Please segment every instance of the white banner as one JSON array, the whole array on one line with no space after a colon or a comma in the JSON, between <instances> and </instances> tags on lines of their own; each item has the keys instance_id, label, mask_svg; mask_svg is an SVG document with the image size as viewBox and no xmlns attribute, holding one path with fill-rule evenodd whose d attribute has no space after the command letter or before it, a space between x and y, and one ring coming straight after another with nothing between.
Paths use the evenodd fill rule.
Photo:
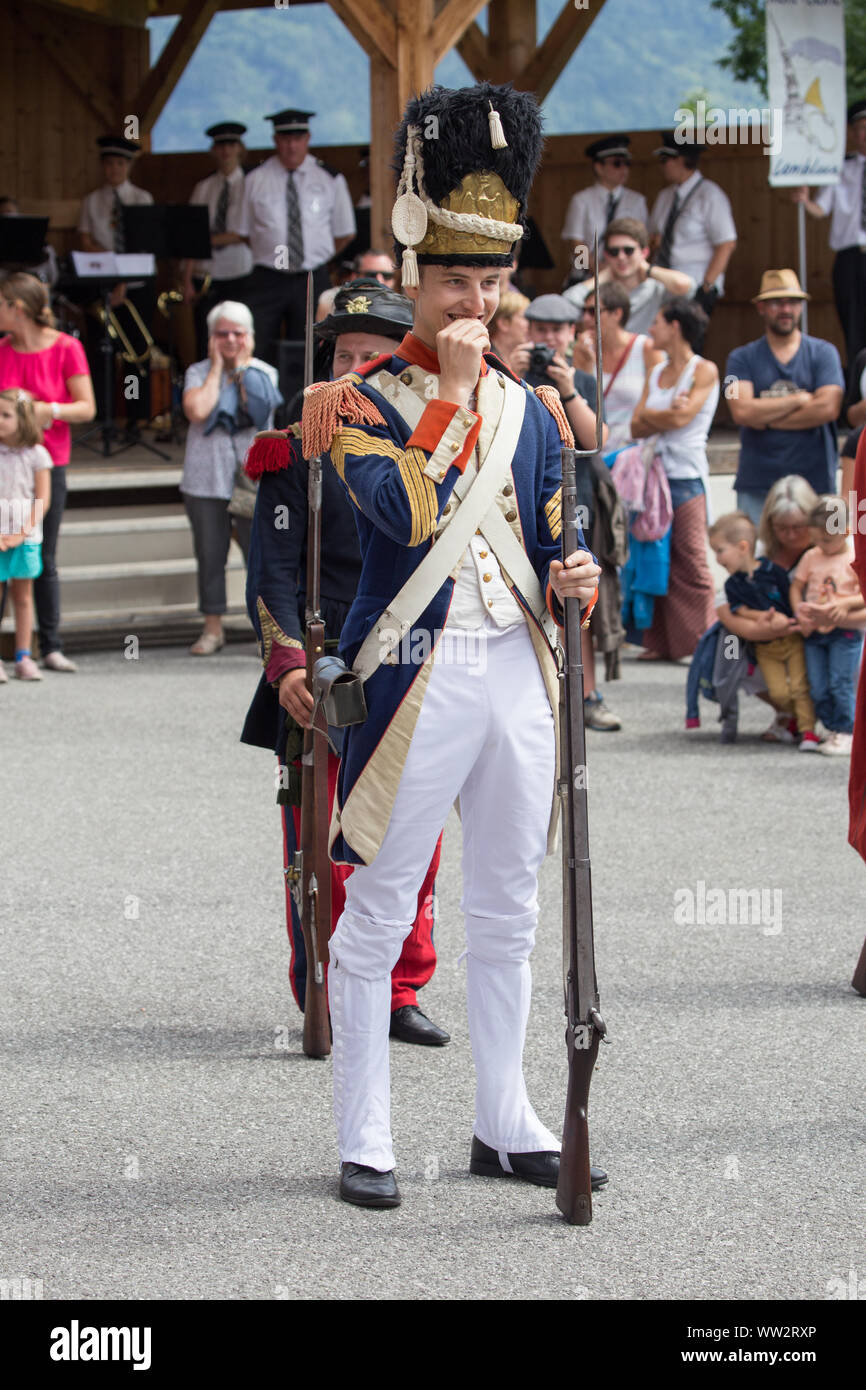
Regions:
<instances>
[{"instance_id":1,"label":"white banner","mask_svg":"<svg viewBox=\"0 0 866 1390\"><path fill-rule=\"evenodd\" d=\"M773 133L769 183L774 186L787 186L836 184L846 150L846 102L844 12L843 0L766 0L766 32L769 103L773 114Z\"/></svg>"}]
</instances>

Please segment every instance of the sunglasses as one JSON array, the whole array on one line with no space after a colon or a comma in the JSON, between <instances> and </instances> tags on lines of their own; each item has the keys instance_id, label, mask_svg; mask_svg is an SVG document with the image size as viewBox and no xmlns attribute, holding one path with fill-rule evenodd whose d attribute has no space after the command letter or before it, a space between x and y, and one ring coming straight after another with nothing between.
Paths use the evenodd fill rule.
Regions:
<instances>
[{"instance_id":1,"label":"sunglasses","mask_svg":"<svg viewBox=\"0 0 866 1390\"><path fill-rule=\"evenodd\" d=\"M605 254L612 258L616 258L620 256L630 257L638 250L637 246L617 246L615 247L605 247Z\"/></svg>"},{"instance_id":2,"label":"sunglasses","mask_svg":"<svg viewBox=\"0 0 866 1390\"><path fill-rule=\"evenodd\" d=\"M613 168L617 168L630 167L631 160L621 157L610 157L601 160L602 163Z\"/></svg>"}]
</instances>

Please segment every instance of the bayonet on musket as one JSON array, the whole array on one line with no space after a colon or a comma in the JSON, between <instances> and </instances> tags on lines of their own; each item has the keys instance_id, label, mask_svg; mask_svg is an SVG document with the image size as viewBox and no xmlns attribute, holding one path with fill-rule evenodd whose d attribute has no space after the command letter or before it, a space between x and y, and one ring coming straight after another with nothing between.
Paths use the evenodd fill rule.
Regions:
<instances>
[{"instance_id":1,"label":"bayonet on musket","mask_svg":"<svg viewBox=\"0 0 866 1390\"><path fill-rule=\"evenodd\" d=\"M301 921L307 960L303 1039L303 1050L310 1057L325 1057L331 1052L330 1028L324 967L329 959L328 943L331 929L331 877L328 850L329 811L328 802L328 743L327 720L321 700L315 703L311 728L305 729L302 759L301 826L300 847L286 873ZM322 458L318 455L308 460L308 502L305 630L306 644L306 685L312 694L314 665L324 654L325 627L321 612L320 578L321 562ZM304 387L313 382L314 316L313 275L307 275Z\"/></svg>"},{"instance_id":2,"label":"bayonet on musket","mask_svg":"<svg viewBox=\"0 0 866 1390\"><path fill-rule=\"evenodd\" d=\"M590 858L589 852L583 669L581 654L581 623L578 599L564 599L563 662L560 679L561 759L559 788L563 813L563 966L568 1062L568 1085L556 1203L569 1224L586 1225L592 1220L591 1176L587 1114L590 1085L600 1042L606 1031L600 1012L595 966ZM595 240L596 289L595 296L596 380L596 441L593 450L562 449L562 560L579 548L575 458L594 455L603 446L603 373L598 276L598 236Z\"/></svg>"}]
</instances>

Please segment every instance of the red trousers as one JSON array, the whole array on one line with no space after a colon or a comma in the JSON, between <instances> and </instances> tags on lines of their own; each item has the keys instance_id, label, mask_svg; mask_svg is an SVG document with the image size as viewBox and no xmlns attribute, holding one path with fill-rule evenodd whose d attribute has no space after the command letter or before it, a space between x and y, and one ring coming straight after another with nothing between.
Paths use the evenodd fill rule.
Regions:
<instances>
[{"instance_id":1,"label":"red trousers","mask_svg":"<svg viewBox=\"0 0 866 1390\"><path fill-rule=\"evenodd\" d=\"M419 891L417 913L411 932L404 942L400 957L392 972L391 1011L406 1005L417 1004L416 991L424 986L432 977L436 964L436 955L433 943L433 891L440 860L441 840L440 834L429 868ZM292 992L300 1009L304 1010L307 966L305 946L297 909L286 880L286 920L291 952L289 975ZM284 869L288 866L300 841L300 810L296 807L283 806ZM345 883L352 870L352 866L331 863L332 933L345 905ZM333 806L339 760L329 751L328 758L328 783L329 811Z\"/></svg>"}]
</instances>

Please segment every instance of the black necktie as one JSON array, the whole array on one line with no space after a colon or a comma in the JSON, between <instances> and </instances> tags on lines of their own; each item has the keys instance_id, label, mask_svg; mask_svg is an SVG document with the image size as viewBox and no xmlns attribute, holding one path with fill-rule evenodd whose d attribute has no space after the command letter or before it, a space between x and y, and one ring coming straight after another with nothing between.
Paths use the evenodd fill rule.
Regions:
<instances>
[{"instance_id":1,"label":"black necktie","mask_svg":"<svg viewBox=\"0 0 866 1390\"><path fill-rule=\"evenodd\" d=\"M866 231L866 158L861 164L861 227Z\"/></svg>"},{"instance_id":2,"label":"black necktie","mask_svg":"<svg viewBox=\"0 0 866 1390\"><path fill-rule=\"evenodd\" d=\"M225 233L227 229L227 219L229 203L229 183L227 178L225 178L220 192L215 214L213 230L215 234Z\"/></svg>"},{"instance_id":3,"label":"black necktie","mask_svg":"<svg viewBox=\"0 0 866 1390\"><path fill-rule=\"evenodd\" d=\"M117 191L115 188L113 200L113 211L112 216L114 252L118 254L124 252L124 233L122 215L123 204Z\"/></svg>"},{"instance_id":4,"label":"black necktie","mask_svg":"<svg viewBox=\"0 0 866 1390\"><path fill-rule=\"evenodd\" d=\"M608 195L606 211L605 231L613 219L618 201L614 192L610 191Z\"/></svg>"},{"instance_id":5,"label":"black necktie","mask_svg":"<svg viewBox=\"0 0 866 1390\"><path fill-rule=\"evenodd\" d=\"M660 245L655 258L655 264L663 268L670 268L670 262L675 224L680 210L680 192L676 189L674 197L663 231Z\"/></svg>"},{"instance_id":6,"label":"black necktie","mask_svg":"<svg viewBox=\"0 0 866 1390\"><path fill-rule=\"evenodd\" d=\"M289 171L287 183L287 271L299 271L303 268L304 250L299 199L293 172Z\"/></svg>"}]
</instances>

